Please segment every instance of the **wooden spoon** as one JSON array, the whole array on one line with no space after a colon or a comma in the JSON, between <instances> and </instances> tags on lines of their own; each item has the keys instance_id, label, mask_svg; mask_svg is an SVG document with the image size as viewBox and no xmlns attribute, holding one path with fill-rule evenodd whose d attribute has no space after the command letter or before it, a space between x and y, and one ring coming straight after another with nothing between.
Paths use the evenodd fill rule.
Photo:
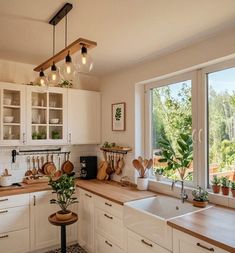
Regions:
<instances>
[{"instance_id":1,"label":"wooden spoon","mask_svg":"<svg viewBox=\"0 0 235 253\"><path fill-rule=\"evenodd\" d=\"M25 174L25 176L29 176L33 174L32 173L30 169L30 158L28 155L27 160L27 170Z\"/></svg>"},{"instance_id":2,"label":"wooden spoon","mask_svg":"<svg viewBox=\"0 0 235 253\"><path fill-rule=\"evenodd\" d=\"M34 155L32 158L33 165L33 169L31 171L33 176L35 176L38 172L36 168L35 159Z\"/></svg>"},{"instance_id":3,"label":"wooden spoon","mask_svg":"<svg viewBox=\"0 0 235 253\"><path fill-rule=\"evenodd\" d=\"M152 168L153 164L153 159L151 159L148 161L147 168L148 169Z\"/></svg>"}]
</instances>

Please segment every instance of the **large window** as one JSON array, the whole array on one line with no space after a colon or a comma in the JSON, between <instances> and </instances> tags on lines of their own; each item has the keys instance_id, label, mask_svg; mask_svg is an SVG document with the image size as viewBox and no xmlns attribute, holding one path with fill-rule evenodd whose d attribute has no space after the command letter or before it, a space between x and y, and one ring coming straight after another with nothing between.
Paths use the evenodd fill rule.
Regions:
<instances>
[{"instance_id":1,"label":"large window","mask_svg":"<svg viewBox=\"0 0 235 253\"><path fill-rule=\"evenodd\" d=\"M220 176L218 177L225 176L231 180L235 180L235 68L231 68L223 70L219 71L210 73L207 75L208 103L208 166L209 182L214 175Z\"/></svg>"},{"instance_id":2,"label":"large window","mask_svg":"<svg viewBox=\"0 0 235 253\"><path fill-rule=\"evenodd\" d=\"M199 185L210 188L210 183L213 176L216 175L220 177L224 176L235 182L235 59L228 62L221 63L188 73L176 76L171 78L160 80L145 86L147 92L146 107L148 110L146 133L147 139L146 146L154 161L154 165L153 172L157 170L164 169L164 180L169 180L181 179L181 172L174 163L179 161L185 153L182 149L186 149L186 159L183 158L186 172L184 176L188 183L195 186Z\"/></svg>"}]
</instances>

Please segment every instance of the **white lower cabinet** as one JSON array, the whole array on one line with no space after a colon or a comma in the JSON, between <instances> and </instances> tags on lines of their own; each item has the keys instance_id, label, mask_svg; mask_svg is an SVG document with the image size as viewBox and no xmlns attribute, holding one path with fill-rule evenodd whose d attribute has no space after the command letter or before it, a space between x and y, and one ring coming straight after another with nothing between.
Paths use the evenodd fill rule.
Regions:
<instances>
[{"instance_id":1,"label":"white lower cabinet","mask_svg":"<svg viewBox=\"0 0 235 253\"><path fill-rule=\"evenodd\" d=\"M94 195L89 192L88 192L81 189L79 191L79 220L78 224L79 234L78 240L81 247L82 247L89 253L93 253L94 251Z\"/></svg>"},{"instance_id":2,"label":"white lower cabinet","mask_svg":"<svg viewBox=\"0 0 235 253\"><path fill-rule=\"evenodd\" d=\"M206 253L210 252L219 253L230 253L211 244L187 234L177 230L173 229L173 253Z\"/></svg>"},{"instance_id":3,"label":"white lower cabinet","mask_svg":"<svg viewBox=\"0 0 235 253\"><path fill-rule=\"evenodd\" d=\"M163 248L149 240L132 232L133 231L128 231L127 246L127 253L169 253L171 252Z\"/></svg>"},{"instance_id":4,"label":"white lower cabinet","mask_svg":"<svg viewBox=\"0 0 235 253\"><path fill-rule=\"evenodd\" d=\"M21 194L23 195L13 196L1 197L0 200L0 252L15 253L24 253L29 252L29 198L29 194Z\"/></svg>"},{"instance_id":5,"label":"white lower cabinet","mask_svg":"<svg viewBox=\"0 0 235 253\"><path fill-rule=\"evenodd\" d=\"M96 234L95 247L96 251L94 252L99 253L123 253L125 252L109 240L97 233Z\"/></svg>"}]
</instances>

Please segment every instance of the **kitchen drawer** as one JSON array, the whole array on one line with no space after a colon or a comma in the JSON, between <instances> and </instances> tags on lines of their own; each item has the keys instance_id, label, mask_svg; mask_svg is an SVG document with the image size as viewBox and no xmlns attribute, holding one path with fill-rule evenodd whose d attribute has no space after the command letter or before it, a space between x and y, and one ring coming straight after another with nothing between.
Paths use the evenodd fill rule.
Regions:
<instances>
[{"instance_id":1,"label":"kitchen drawer","mask_svg":"<svg viewBox=\"0 0 235 253\"><path fill-rule=\"evenodd\" d=\"M171 252L167 250L149 240L137 234L130 231L128 231L127 248L127 253L165 253L169 253Z\"/></svg>"},{"instance_id":2,"label":"kitchen drawer","mask_svg":"<svg viewBox=\"0 0 235 253\"><path fill-rule=\"evenodd\" d=\"M86 200L86 198L89 199L94 199L95 197L96 196L88 191L82 190L84 189L79 189L79 197L84 197Z\"/></svg>"},{"instance_id":3,"label":"kitchen drawer","mask_svg":"<svg viewBox=\"0 0 235 253\"><path fill-rule=\"evenodd\" d=\"M5 253L24 253L29 252L29 229L27 229L18 231L13 232L5 233L0 234L0 252Z\"/></svg>"},{"instance_id":4,"label":"kitchen drawer","mask_svg":"<svg viewBox=\"0 0 235 253\"><path fill-rule=\"evenodd\" d=\"M20 230L24 229L29 228L29 206L21 206L12 208L4 209L0 209L0 218L1 222L0 229L0 233L4 233L7 232Z\"/></svg>"},{"instance_id":5,"label":"kitchen drawer","mask_svg":"<svg viewBox=\"0 0 235 253\"><path fill-rule=\"evenodd\" d=\"M108 212L113 215L122 219L123 217L123 206L113 202L104 198L102 198L98 196L96 196L95 199L95 207L97 207L103 210Z\"/></svg>"},{"instance_id":6,"label":"kitchen drawer","mask_svg":"<svg viewBox=\"0 0 235 253\"><path fill-rule=\"evenodd\" d=\"M123 253L123 251L111 241L107 239L99 234L96 234L96 239L95 243L96 253Z\"/></svg>"},{"instance_id":7,"label":"kitchen drawer","mask_svg":"<svg viewBox=\"0 0 235 253\"><path fill-rule=\"evenodd\" d=\"M21 194L19 195L15 195L3 197L0 197L0 209L7 208L16 207L18 206L29 205L29 194Z\"/></svg>"},{"instance_id":8,"label":"kitchen drawer","mask_svg":"<svg viewBox=\"0 0 235 253\"><path fill-rule=\"evenodd\" d=\"M228 252L213 245L197 238L177 230L173 229L173 249L174 253L189 253L187 252L194 253L205 253L209 252L220 253L228 253Z\"/></svg>"},{"instance_id":9,"label":"kitchen drawer","mask_svg":"<svg viewBox=\"0 0 235 253\"><path fill-rule=\"evenodd\" d=\"M123 248L123 244L124 238L123 240L124 234L124 229L122 220L108 212L105 211L98 208L96 208L95 211L95 231L99 233L110 240L114 243L121 248Z\"/></svg>"}]
</instances>

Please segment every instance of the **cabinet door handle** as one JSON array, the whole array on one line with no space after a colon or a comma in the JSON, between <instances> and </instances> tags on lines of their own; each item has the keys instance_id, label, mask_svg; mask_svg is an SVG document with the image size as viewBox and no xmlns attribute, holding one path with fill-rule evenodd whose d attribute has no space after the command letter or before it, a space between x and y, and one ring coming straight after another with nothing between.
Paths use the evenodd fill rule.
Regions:
<instances>
[{"instance_id":1,"label":"cabinet door handle","mask_svg":"<svg viewBox=\"0 0 235 253\"><path fill-rule=\"evenodd\" d=\"M25 139L26 135L27 134L23 133L23 144L27 143L26 142L26 137Z\"/></svg>"},{"instance_id":2,"label":"cabinet door handle","mask_svg":"<svg viewBox=\"0 0 235 253\"><path fill-rule=\"evenodd\" d=\"M86 196L90 198L92 198L92 196L86 193L85 192L85 196Z\"/></svg>"},{"instance_id":3,"label":"cabinet door handle","mask_svg":"<svg viewBox=\"0 0 235 253\"><path fill-rule=\"evenodd\" d=\"M8 201L8 198L4 198L6 199L1 199L0 202Z\"/></svg>"},{"instance_id":4,"label":"cabinet door handle","mask_svg":"<svg viewBox=\"0 0 235 253\"><path fill-rule=\"evenodd\" d=\"M0 236L0 239L8 238L10 236L8 235L2 235L4 236Z\"/></svg>"},{"instance_id":5,"label":"cabinet door handle","mask_svg":"<svg viewBox=\"0 0 235 253\"><path fill-rule=\"evenodd\" d=\"M33 205L36 206L36 196L34 194L33 199Z\"/></svg>"},{"instance_id":6,"label":"cabinet door handle","mask_svg":"<svg viewBox=\"0 0 235 253\"><path fill-rule=\"evenodd\" d=\"M105 202L105 206L106 204L107 206L112 207L112 204L108 204L110 203Z\"/></svg>"},{"instance_id":7,"label":"cabinet door handle","mask_svg":"<svg viewBox=\"0 0 235 253\"><path fill-rule=\"evenodd\" d=\"M8 213L8 210L2 210L4 211L0 211L0 214Z\"/></svg>"},{"instance_id":8,"label":"cabinet door handle","mask_svg":"<svg viewBox=\"0 0 235 253\"><path fill-rule=\"evenodd\" d=\"M200 129L198 133L198 139L201 144L202 141L202 137L203 129Z\"/></svg>"},{"instance_id":9,"label":"cabinet door handle","mask_svg":"<svg viewBox=\"0 0 235 253\"><path fill-rule=\"evenodd\" d=\"M109 246L112 247L113 245L106 240L105 239L105 243Z\"/></svg>"},{"instance_id":10,"label":"cabinet door handle","mask_svg":"<svg viewBox=\"0 0 235 253\"><path fill-rule=\"evenodd\" d=\"M104 214L104 216L110 219L113 219L113 217L106 214Z\"/></svg>"},{"instance_id":11,"label":"cabinet door handle","mask_svg":"<svg viewBox=\"0 0 235 253\"><path fill-rule=\"evenodd\" d=\"M209 248L199 243L197 243L197 246L212 252L214 252L214 248Z\"/></svg>"},{"instance_id":12,"label":"cabinet door handle","mask_svg":"<svg viewBox=\"0 0 235 253\"><path fill-rule=\"evenodd\" d=\"M141 242L146 245L150 247L154 247L153 246L152 244L147 242L143 239L142 238Z\"/></svg>"}]
</instances>

